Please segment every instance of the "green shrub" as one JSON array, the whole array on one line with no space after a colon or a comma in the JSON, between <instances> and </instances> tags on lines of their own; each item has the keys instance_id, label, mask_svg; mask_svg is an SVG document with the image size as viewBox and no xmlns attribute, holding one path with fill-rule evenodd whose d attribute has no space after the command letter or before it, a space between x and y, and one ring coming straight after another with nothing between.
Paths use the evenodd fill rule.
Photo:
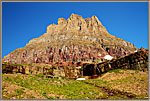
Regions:
<instances>
[{"instance_id":1,"label":"green shrub","mask_svg":"<svg viewBox=\"0 0 150 101\"><path fill-rule=\"evenodd\" d=\"M26 93L21 89L15 89L15 92L19 95L23 94L21 93Z\"/></svg>"}]
</instances>

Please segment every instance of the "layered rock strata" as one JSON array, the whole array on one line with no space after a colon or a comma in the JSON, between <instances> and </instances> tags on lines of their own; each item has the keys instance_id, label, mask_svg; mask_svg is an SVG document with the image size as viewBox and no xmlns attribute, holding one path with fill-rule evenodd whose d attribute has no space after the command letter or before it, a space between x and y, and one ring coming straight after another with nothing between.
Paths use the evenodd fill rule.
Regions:
<instances>
[{"instance_id":1,"label":"layered rock strata","mask_svg":"<svg viewBox=\"0 0 150 101\"><path fill-rule=\"evenodd\" d=\"M140 50L139 50L136 52L129 55L125 56L119 58L106 61L101 63L95 64L87 64L89 63L83 64L83 75L86 76L101 75L101 74L109 71L111 70L118 69L122 68L120 69L130 69L135 70L148 71L148 50L142 49Z\"/></svg>"},{"instance_id":2,"label":"layered rock strata","mask_svg":"<svg viewBox=\"0 0 150 101\"><path fill-rule=\"evenodd\" d=\"M39 64L35 63L31 64L14 64L4 63L2 64L3 68L3 73L20 73L29 74L27 73L34 74L43 74L46 76L44 77L59 78L68 78L75 79L83 76L87 76L91 78L91 77L94 78L99 76L103 73L107 72L110 70L112 70L120 68L137 70L146 71L148 70L148 51L146 50L138 50L138 51L129 55L125 56L115 59L106 61L101 63L95 64L83 63L79 62L72 64L71 63L65 64L54 65L46 64Z\"/></svg>"},{"instance_id":3,"label":"layered rock strata","mask_svg":"<svg viewBox=\"0 0 150 101\"><path fill-rule=\"evenodd\" d=\"M2 64L3 68L2 72L5 73L15 73L30 74L35 74L39 75L43 76L42 75L49 78L64 78L75 79L81 77L83 74L83 72L80 67L72 68L68 66L60 66L45 64L12 64L4 63Z\"/></svg>"},{"instance_id":4,"label":"layered rock strata","mask_svg":"<svg viewBox=\"0 0 150 101\"><path fill-rule=\"evenodd\" d=\"M98 19L96 16L92 16L91 18L87 18L85 19L80 16L75 14L71 14L71 15L66 21L63 17L58 19L58 25L52 24L47 27L47 32L38 38L36 38L30 41L29 42L24 48L21 48L17 49L9 54L3 58L3 61L11 63L22 64L39 63L43 63L48 64L46 63L64 62L73 61L78 62L76 61L98 62L102 61L104 56L106 55L110 55L114 57L118 57L122 56L127 55L134 52L137 48L132 44L109 34L106 29Z\"/></svg>"}]
</instances>

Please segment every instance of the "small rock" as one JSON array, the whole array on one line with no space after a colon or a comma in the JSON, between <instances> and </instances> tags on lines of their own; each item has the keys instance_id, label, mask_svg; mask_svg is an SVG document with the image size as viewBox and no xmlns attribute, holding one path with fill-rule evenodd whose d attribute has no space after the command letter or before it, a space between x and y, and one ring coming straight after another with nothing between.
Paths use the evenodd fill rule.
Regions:
<instances>
[{"instance_id":1,"label":"small rock","mask_svg":"<svg viewBox=\"0 0 150 101\"><path fill-rule=\"evenodd\" d=\"M113 93L109 93L110 97L111 96L115 95Z\"/></svg>"},{"instance_id":2,"label":"small rock","mask_svg":"<svg viewBox=\"0 0 150 101\"><path fill-rule=\"evenodd\" d=\"M90 92L88 93L92 95L94 93Z\"/></svg>"}]
</instances>

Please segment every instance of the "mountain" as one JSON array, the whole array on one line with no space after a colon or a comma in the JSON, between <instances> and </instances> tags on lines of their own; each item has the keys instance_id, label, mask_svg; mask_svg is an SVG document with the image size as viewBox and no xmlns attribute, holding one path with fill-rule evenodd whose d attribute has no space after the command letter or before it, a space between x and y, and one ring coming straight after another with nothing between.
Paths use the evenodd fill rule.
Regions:
<instances>
[{"instance_id":1,"label":"mountain","mask_svg":"<svg viewBox=\"0 0 150 101\"><path fill-rule=\"evenodd\" d=\"M74 14L70 14L72 15L66 20L63 18L59 18L58 21L58 25L52 24L47 27L47 32L38 38L37 38L30 40L28 44L23 48L16 49L16 50L10 53L6 56L3 58L3 62L15 63L20 64L41 63L50 63L63 62L72 61L70 62L77 61L82 61L93 62L91 61L99 62L104 60L104 56L109 55L117 58L121 56L127 55L136 51L137 50L134 44L128 42L119 38L109 34L106 29L98 19L95 15L90 18L86 18L86 19L82 18L82 16Z\"/></svg>"}]
</instances>

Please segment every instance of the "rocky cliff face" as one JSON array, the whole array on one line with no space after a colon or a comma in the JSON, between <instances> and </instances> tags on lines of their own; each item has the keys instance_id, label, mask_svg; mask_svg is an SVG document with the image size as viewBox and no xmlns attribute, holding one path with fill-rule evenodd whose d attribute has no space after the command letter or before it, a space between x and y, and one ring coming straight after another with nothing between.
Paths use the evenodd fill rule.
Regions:
<instances>
[{"instance_id":1,"label":"rocky cliff face","mask_svg":"<svg viewBox=\"0 0 150 101\"><path fill-rule=\"evenodd\" d=\"M81 16L75 14L71 14L71 15L66 21L63 17L58 19L58 25L52 24L47 27L47 32L38 38L36 38L30 41L29 42L24 48L17 49L9 54L3 58L3 61L11 63L23 64L38 63L51 63L58 62L77 61L89 61L87 62L95 61L100 62L103 58L106 55L110 55L114 57L119 57L125 55L127 55L134 52L136 49L134 45L121 39L116 37L109 34L106 29L98 19L95 15L90 18L83 19L82 16Z\"/></svg>"},{"instance_id":2,"label":"rocky cliff face","mask_svg":"<svg viewBox=\"0 0 150 101\"><path fill-rule=\"evenodd\" d=\"M3 63L2 66L3 67L2 70L3 73L18 73L29 74L27 73L36 74L43 74L46 76L44 77L59 78L66 78L75 79L84 76L89 76L85 78L94 78L99 76L104 73L110 71L108 70L120 69L118 68L126 69L139 70L143 71L147 71L148 69L148 50L144 49L141 49L136 52L129 55L120 57L116 59L109 60L104 62L95 64L94 62L93 64L85 63L81 64L81 62L76 63L72 64L54 64L56 65L44 64L35 63L29 64L15 64ZM82 68L81 66L82 64Z\"/></svg>"},{"instance_id":3,"label":"rocky cliff face","mask_svg":"<svg viewBox=\"0 0 150 101\"><path fill-rule=\"evenodd\" d=\"M130 55L120 57L116 59L114 59L100 63L95 64L91 64L87 63L83 64L83 75L86 76L101 75L103 73L105 73L111 70L118 69L129 69L133 70L148 71L148 50L144 49L141 49L136 52L131 54L128 54Z\"/></svg>"}]
</instances>

